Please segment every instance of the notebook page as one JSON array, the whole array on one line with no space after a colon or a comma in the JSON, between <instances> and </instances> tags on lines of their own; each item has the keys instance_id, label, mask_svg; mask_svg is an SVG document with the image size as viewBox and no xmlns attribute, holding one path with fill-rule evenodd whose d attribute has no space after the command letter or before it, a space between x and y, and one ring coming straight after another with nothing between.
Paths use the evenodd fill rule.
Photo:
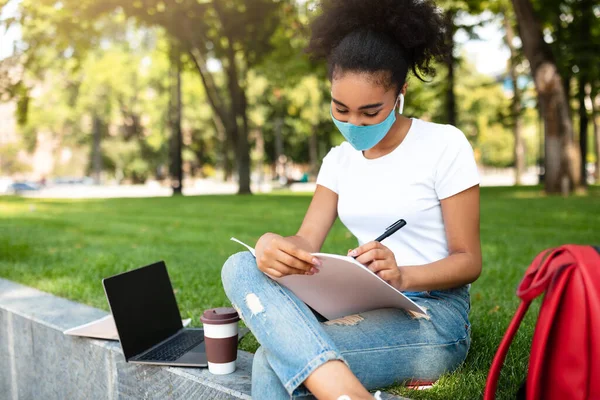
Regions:
<instances>
[{"instance_id":1,"label":"notebook page","mask_svg":"<svg viewBox=\"0 0 600 400\"><path fill-rule=\"evenodd\" d=\"M312 253L322 261L323 265L319 268L320 272L313 275L289 275L278 278L265 273L269 277L291 290L297 297L328 319L334 319L348 315L385 307L400 308L420 314L426 315L426 311L363 265L351 257L325 253ZM236 239L231 239L245 246L255 255L253 249Z\"/></svg>"}]
</instances>

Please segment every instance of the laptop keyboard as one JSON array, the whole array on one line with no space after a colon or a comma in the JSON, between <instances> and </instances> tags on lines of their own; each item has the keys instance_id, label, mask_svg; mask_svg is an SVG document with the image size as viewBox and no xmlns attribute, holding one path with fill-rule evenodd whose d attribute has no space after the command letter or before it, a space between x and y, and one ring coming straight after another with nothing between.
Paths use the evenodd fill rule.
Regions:
<instances>
[{"instance_id":1,"label":"laptop keyboard","mask_svg":"<svg viewBox=\"0 0 600 400\"><path fill-rule=\"evenodd\" d=\"M202 342L204 338L204 334L203 331L191 330L185 330L167 342L149 352L137 359L139 361L175 361L189 350Z\"/></svg>"}]
</instances>

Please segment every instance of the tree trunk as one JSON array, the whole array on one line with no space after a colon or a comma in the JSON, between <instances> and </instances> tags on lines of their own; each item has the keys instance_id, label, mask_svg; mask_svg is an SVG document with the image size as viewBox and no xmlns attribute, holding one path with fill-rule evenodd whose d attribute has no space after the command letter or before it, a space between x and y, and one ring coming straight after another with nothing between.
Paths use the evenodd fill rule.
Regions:
<instances>
[{"instance_id":1,"label":"tree trunk","mask_svg":"<svg viewBox=\"0 0 600 400\"><path fill-rule=\"evenodd\" d=\"M102 121L98 115L94 113L92 124L93 137L92 150L92 163L93 179L95 184L98 185L101 183L101 174L103 167L101 148L101 144L102 130L103 126Z\"/></svg>"},{"instance_id":2,"label":"tree trunk","mask_svg":"<svg viewBox=\"0 0 600 400\"><path fill-rule=\"evenodd\" d=\"M227 183L233 180L233 177L235 165L235 158L232 154L232 151L227 150L225 154L224 159L224 179Z\"/></svg>"},{"instance_id":3,"label":"tree trunk","mask_svg":"<svg viewBox=\"0 0 600 400\"><path fill-rule=\"evenodd\" d=\"M214 111L212 114L212 119L213 126L215 130L218 143L216 150L216 168L224 172L223 181L227 181L227 160L228 148L227 137L224 126L222 121Z\"/></svg>"},{"instance_id":4,"label":"tree trunk","mask_svg":"<svg viewBox=\"0 0 600 400\"><path fill-rule=\"evenodd\" d=\"M319 168L318 161L318 136L317 131L318 129L316 125L312 127L312 131L309 142L309 151L310 173L311 177L316 177Z\"/></svg>"},{"instance_id":5,"label":"tree trunk","mask_svg":"<svg viewBox=\"0 0 600 400\"><path fill-rule=\"evenodd\" d=\"M571 102L572 96L571 98L572 92L572 74L567 71L562 73L561 77L564 87L564 91L567 101L566 106L567 104L567 114L573 126L573 112Z\"/></svg>"},{"instance_id":6,"label":"tree trunk","mask_svg":"<svg viewBox=\"0 0 600 400\"><path fill-rule=\"evenodd\" d=\"M223 128L225 133L223 158L224 180L229 181L232 176L236 160L240 185L239 193L250 193L250 163L247 126L246 106L240 102L245 102L245 94L239 85L238 76L235 60L235 53L233 49L229 49L228 59L229 65L223 65L227 76L228 92L231 101L230 106L226 107L223 102L215 81L206 66L206 61L202 52L198 50L201 44L193 40L191 42L195 49L189 52L201 77L211 108L215 115L216 123ZM242 134L238 125L242 119ZM239 156L240 151L245 152L246 156ZM240 143L238 136L244 136ZM230 153L236 154L233 158ZM189 37L193 39L193 34Z\"/></svg>"},{"instance_id":7,"label":"tree trunk","mask_svg":"<svg viewBox=\"0 0 600 400\"><path fill-rule=\"evenodd\" d=\"M170 148L170 166L171 184L173 191L173 195L181 195L183 183L182 154L182 138L181 119L182 111L181 88L181 55L178 49L172 47L170 74L170 90L169 113L169 119L171 131Z\"/></svg>"},{"instance_id":8,"label":"tree trunk","mask_svg":"<svg viewBox=\"0 0 600 400\"><path fill-rule=\"evenodd\" d=\"M579 180L579 157L573 142L573 128L568 109L568 99L565 92L562 80L548 44L544 42L542 30L529 0L512 0L517 18L519 29L525 55L529 61L544 118L545 140L545 189L547 193L559 193L568 194L573 190L575 185Z\"/></svg>"},{"instance_id":9,"label":"tree trunk","mask_svg":"<svg viewBox=\"0 0 600 400\"><path fill-rule=\"evenodd\" d=\"M225 15L222 2L213 2L214 9L219 17L223 30L223 40L227 40L226 51L227 62L224 66L227 79L227 86L231 101L231 115L233 119L231 126L228 130L232 137L235 144L235 148L238 176L238 194L251 194L251 169L250 150L248 136L247 102L245 90L240 83L241 76L247 76L242 64L239 68L231 32L235 29L228 20Z\"/></svg>"},{"instance_id":10,"label":"tree trunk","mask_svg":"<svg viewBox=\"0 0 600 400\"><path fill-rule=\"evenodd\" d=\"M225 66L227 77L227 82L229 94L232 100L231 107L233 118L232 124L229 124L229 135L233 140L237 164L238 180L238 194L251 194L250 181L250 151L248 137L248 126L246 113L247 109L245 94L244 90L240 86L236 61L236 54L230 39L227 51L227 58L228 62Z\"/></svg>"},{"instance_id":11,"label":"tree trunk","mask_svg":"<svg viewBox=\"0 0 600 400\"><path fill-rule=\"evenodd\" d=\"M281 157L284 153L282 131L283 121L283 117L276 117L274 126L275 140L275 153L274 157L275 163L275 173L278 180L280 177L280 172L283 171L283 166L281 162Z\"/></svg>"},{"instance_id":12,"label":"tree trunk","mask_svg":"<svg viewBox=\"0 0 600 400\"><path fill-rule=\"evenodd\" d=\"M449 48L448 55L446 58L446 65L448 72L447 78L446 99L446 106L447 122L452 125L457 126L457 121L456 98L454 89L455 87L455 71L456 61L454 55L454 35L456 31L456 28L454 20L456 12L452 10L446 11L446 21L448 32L448 38Z\"/></svg>"},{"instance_id":13,"label":"tree trunk","mask_svg":"<svg viewBox=\"0 0 600 400\"><path fill-rule=\"evenodd\" d=\"M238 93L241 99L240 106L238 113L238 119L241 120L241 126L238 132L237 152L236 157L238 165L238 174L239 182L238 194L252 194L251 189L251 168L250 147L248 138L249 134L247 114L247 102L245 93L236 80L236 82Z\"/></svg>"},{"instance_id":14,"label":"tree trunk","mask_svg":"<svg viewBox=\"0 0 600 400\"><path fill-rule=\"evenodd\" d=\"M258 182L259 192L264 180L264 157L265 153L264 144L264 137L262 129L255 129L254 133L255 137L255 149L257 154L257 158Z\"/></svg>"},{"instance_id":15,"label":"tree trunk","mask_svg":"<svg viewBox=\"0 0 600 400\"><path fill-rule=\"evenodd\" d=\"M595 166L596 183L600 185L600 125L597 120L598 116L596 105L597 105L596 100L600 100L596 96L600 97L600 95L590 95L591 102L592 108L592 122L594 130L595 151L596 157L596 168Z\"/></svg>"},{"instance_id":16,"label":"tree trunk","mask_svg":"<svg viewBox=\"0 0 600 400\"><path fill-rule=\"evenodd\" d=\"M507 14L507 11L504 11L504 25L506 33L505 39L510 51L509 70L514 89L511 107L511 111L513 119L514 143L515 177L515 185L522 185L522 177L525 167L525 152L521 126L522 124L521 115L522 111L521 98L521 92L518 83L518 75L516 70L517 62L517 52L513 44L514 36L514 30L510 19Z\"/></svg>"},{"instance_id":17,"label":"tree trunk","mask_svg":"<svg viewBox=\"0 0 600 400\"><path fill-rule=\"evenodd\" d=\"M580 58L578 65L580 69L578 79L579 140L581 157L580 182L580 186L587 187L587 170L586 165L588 149L588 127L589 123L588 114L586 107L586 99L587 95L586 90L589 80L590 66L589 61L590 53L583 50L579 51ZM591 19L593 15L592 1L588 0L583 0L579 2L581 8L579 26L579 39L580 43L586 43L592 35L591 28Z\"/></svg>"},{"instance_id":18,"label":"tree trunk","mask_svg":"<svg viewBox=\"0 0 600 400\"><path fill-rule=\"evenodd\" d=\"M586 87L586 75L582 69L578 81L578 96L579 128L579 141L581 158L582 158L580 173L580 186L587 187L587 174L586 163L588 148L588 126L589 122L588 115L585 103L586 97L585 89Z\"/></svg>"},{"instance_id":19,"label":"tree trunk","mask_svg":"<svg viewBox=\"0 0 600 400\"><path fill-rule=\"evenodd\" d=\"M593 119L594 132L596 151L596 165L595 169L596 179L596 184L600 184L600 125L597 121L595 116Z\"/></svg>"},{"instance_id":20,"label":"tree trunk","mask_svg":"<svg viewBox=\"0 0 600 400\"><path fill-rule=\"evenodd\" d=\"M544 179L545 175L544 171L545 157L544 145L545 147L544 128L544 124L540 100L539 95L536 103L537 121L536 119L537 125L536 127L538 139L538 153L537 157L536 164L538 168L538 174L539 180L538 184L544 184Z\"/></svg>"}]
</instances>

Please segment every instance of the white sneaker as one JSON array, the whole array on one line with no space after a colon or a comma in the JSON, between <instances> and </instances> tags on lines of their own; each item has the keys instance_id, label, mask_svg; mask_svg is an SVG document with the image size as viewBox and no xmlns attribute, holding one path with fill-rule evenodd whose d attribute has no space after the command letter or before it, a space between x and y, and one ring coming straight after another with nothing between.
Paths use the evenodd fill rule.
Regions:
<instances>
[{"instance_id":1,"label":"white sneaker","mask_svg":"<svg viewBox=\"0 0 600 400\"><path fill-rule=\"evenodd\" d=\"M351 398L347 395L342 395L337 398L337 400L351 400ZM381 392L379 391L378 390L375 394L374 399L377 400L382 400L381 396Z\"/></svg>"}]
</instances>

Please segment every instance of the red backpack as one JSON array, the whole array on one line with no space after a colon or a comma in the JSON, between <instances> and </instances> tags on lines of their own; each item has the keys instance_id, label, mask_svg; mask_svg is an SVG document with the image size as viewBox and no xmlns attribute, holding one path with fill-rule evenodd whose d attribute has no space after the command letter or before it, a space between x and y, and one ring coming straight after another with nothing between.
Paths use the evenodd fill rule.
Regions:
<instances>
[{"instance_id":1,"label":"red backpack","mask_svg":"<svg viewBox=\"0 0 600 400\"><path fill-rule=\"evenodd\" d=\"M533 260L517 290L517 295L522 301L505 334L495 356L487 379L484 400L494 400L500 371L511 342L531 302L545 291L546 293L541 306L532 341L528 372L523 391L527 400L569 400L600 399L600 249L589 246L565 245L541 253Z\"/></svg>"}]
</instances>

